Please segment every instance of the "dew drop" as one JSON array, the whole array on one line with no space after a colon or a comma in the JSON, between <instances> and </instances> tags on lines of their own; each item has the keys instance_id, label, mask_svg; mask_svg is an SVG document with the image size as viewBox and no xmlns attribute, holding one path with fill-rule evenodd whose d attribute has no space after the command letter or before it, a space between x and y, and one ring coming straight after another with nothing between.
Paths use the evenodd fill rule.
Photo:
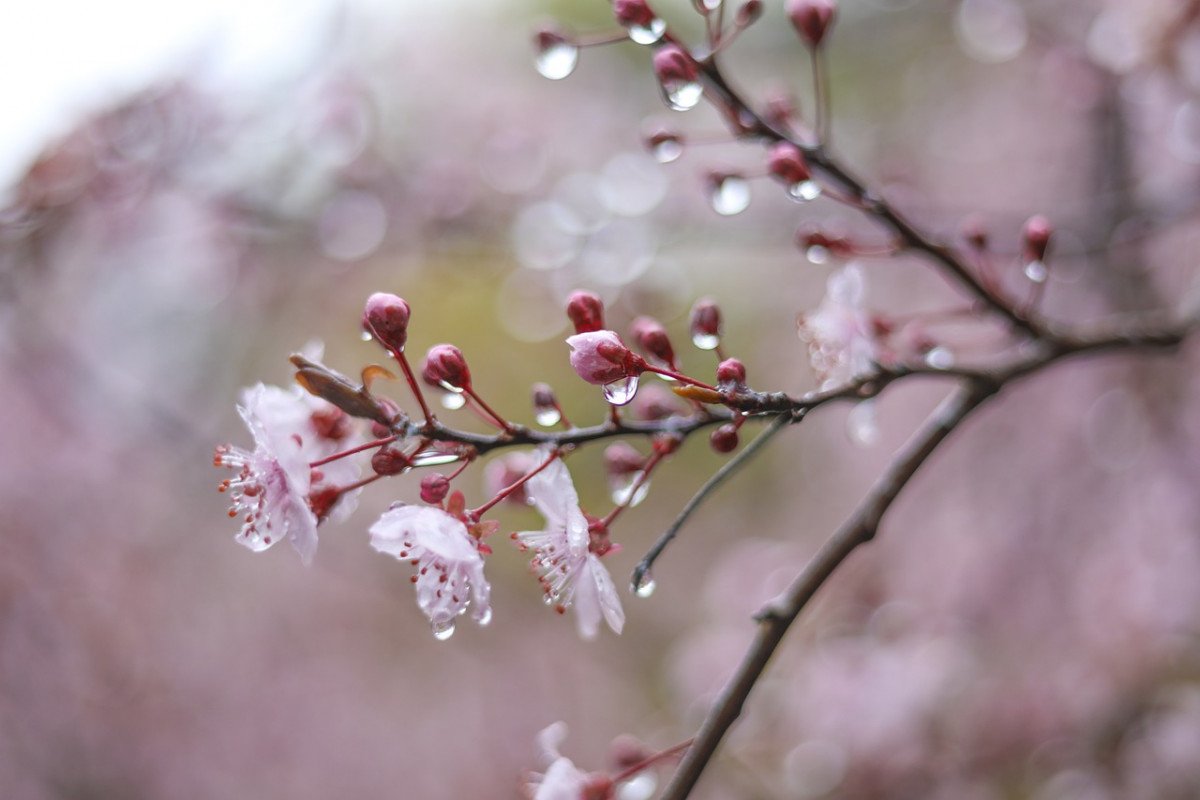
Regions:
<instances>
[{"instance_id":1,"label":"dew drop","mask_svg":"<svg viewBox=\"0 0 1200 800\"><path fill-rule=\"evenodd\" d=\"M440 402L443 407L448 410L457 410L463 408L466 403L466 399L463 394L454 392L447 391L441 395Z\"/></svg>"},{"instance_id":2,"label":"dew drop","mask_svg":"<svg viewBox=\"0 0 1200 800\"><path fill-rule=\"evenodd\" d=\"M612 405L621 406L628 404L634 397L637 391L639 380L635 374L603 385L604 398Z\"/></svg>"},{"instance_id":3,"label":"dew drop","mask_svg":"<svg viewBox=\"0 0 1200 800\"><path fill-rule=\"evenodd\" d=\"M655 17L646 25L629 25L628 30L629 36L631 40L638 44L649 45L657 43L662 38L666 31L666 24L663 19Z\"/></svg>"},{"instance_id":4,"label":"dew drop","mask_svg":"<svg viewBox=\"0 0 1200 800\"><path fill-rule=\"evenodd\" d=\"M361 340L365 342L369 342L373 340L373 335L369 332L364 330L361 334Z\"/></svg>"},{"instance_id":5,"label":"dew drop","mask_svg":"<svg viewBox=\"0 0 1200 800\"><path fill-rule=\"evenodd\" d=\"M703 94L703 87L698 81L692 81L680 80L678 81L669 81L662 84L665 101L670 108L677 111L686 111L695 107L700 101Z\"/></svg>"},{"instance_id":6,"label":"dew drop","mask_svg":"<svg viewBox=\"0 0 1200 800\"><path fill-rule=\"evenodd\" d=\"M538 410L535 414L535 419L538 424L545 427L550 427L556 425L561 419L561 414L556 408L551 407Z\"/></svg>"},{"instance_id":7,"label":"dew drop","mask_svg":"<svg viewBox=\"0 0 1200 800\"><path fill-rule=\"evenodd\" d=\"M806 257L809 262L815 265L821 265L826 264L830 260L831 254L830 249L822 245L811 245L805 250Z\"/></svg>"},{"instance_id":8,"label":"dew drop","mask_svg":"<svg viewBox=\"0 0 1200 800\"><path fill-rule=\"evenodd\" d=\"M798 202L805 202L817 199L821 193L821 187L816 181L810 180L805 180L796 183L788 187L788 193L790 197Z\"/></svg>"},{"instance_id":9,"label":"dew drop","mask_svg":"<svg viewBox=\"0 0 1200 800\"><path fill-rule=\"evenodd\" d=\"M640 575L638 582L633 588L634 594L640 598L648 598L653 594L656 588L656 582L650 572L646 571Z\"/></svg>"},{"instance_id":10,"label":"dew drop","mask_svg":"<svg viewBox=\"0 0 1200 800\"><path fill-rule=\"evenodd\" d=\"M952 351L946 347L942 346L936 346L928 351L925 355L924 360L927 366L936 369L950 369L954 364L955 360Z\"/></svg>"},{"instance_id":11,"label":"dew drop","mask_svg":"<svg viewBox=\"0 0 1200 800\"><path fill-rule=\"evenodd\" d=\"M492 620L492 609L489 607L484 609L478 620L478 625L485 627L489 625Z\"/></svg>"},{"instance_id":12,"label":"dew drop","mask_svg":"<svg viewBox=\"0 0 1200 800\"><path fill-rule=\"evenodd\" d=\"M683 144L678 139L670 138L664 138L652 147L652 155L659 163L664 164L673 162L680 158L684 149Z\"/></svg>"},{"instance_id":13,"label":"dew drop","mask_svg":"<svg viewBox=\"0 0 1200 800\"><path fill-rule=\"evenodd\" d=\"M1039 284L1044 283L1048 276L1048 271L1046 265L1040 260L1033 260L1026 264L1024 268L1024 274L1031 282Z\"/></svg>"},{"instance_id":14,"label":"dew drop","mask_svg":"<svg viewBox=\"0 0 1200 800\"><path fill-rule=\"evenodd\" d=\"M694 346L701 350L710 351L716 349L720 343L720 339L717 335L700 332L697 332L692 335L692 342Z\"/></svg>"},{"instance_id":15,"label":"dew drop","mask_svg":"<svg viewBox=\"0 0 1200 800\"><path fill-rule=\"evenodd\" d=\"M710 190L710 203L716 212L724 216L732 216L740 213L748 207L751 198L749 182L736 174L720 177L713 181Z\"/></svg>"},{"instance_id":16,"label":"dew drop","mask_svg":"<svg viewBox=\"0 0 1200 800\"><path fill-rule=\"evenodd\" d=\"M451 620L433 622L431 625L434 637L440 641L445 641L451 638L455 631L455 623L452 618Z\"/></svg>"},{"instance_id":17,"label":"dew drop","mask_svg":"<svg viewBox=\"0 0 1200 800\"><path fill-rule=\"evenodd\" d=\"M611 498L613 503L617 505L635 506L641 503L649 493L650 480L644 480L634 492L634 486L642 472L637 472L612 489Z\"/></svg>"},{"instance_id":18,"label":"dew drop","mask_svg":"<svg viewBox=\"0 0 1200 800\"><path fill-rule=\"evenodd\" d=\"M464 391L462 387L457 386L446 381L438 381L439 385L448 392L455 393L461 393Z\"/></svg>"},{"instance_id":19,"label":"dew drop","mask_svg":"<svg viewBox=\"0 0 1200 800\"><path fill-rule=\"evenodd\" d=\"M854 444L865 447L872 445L879 440L879 430L876 415L875 404L868 400L859 403L851 410L847 418L846 425L847 435Z\"/></svg>"},{"instance_id":20,"label":"dew drop","mask_svg":"<svg viewBox=\"0 0 1200 800\"><path fill-rule=\"evenodd\" d=\"M448 453L435 450L428 450L413 456L411 460L411 465L415 467L438 466L453 463L460 460L460 455L453 453Z\"/></svg>"},{"instance_id":21,"label":"dew drop","mask_svg":"<svg viewBox=\"0 0 1200 800\"><path fill-rule=\"evenodd\" d=\"M558 41L546 47L539 52L536 59L536 69L543 77L553 80L560 80L569 76L574 70L578 62L579 48L575 45L566 41Z\"/></svg>"}]
</instances>

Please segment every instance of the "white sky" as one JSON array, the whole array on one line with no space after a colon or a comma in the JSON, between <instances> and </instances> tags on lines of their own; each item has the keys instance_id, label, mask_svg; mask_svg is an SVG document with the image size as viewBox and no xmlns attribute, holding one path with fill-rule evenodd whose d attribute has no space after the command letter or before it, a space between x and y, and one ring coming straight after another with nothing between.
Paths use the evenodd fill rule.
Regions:
<instances>
[{"instance_id":1,"label":"white sky","mask_svg":"<svg viewBox=\"0 0 1200 800\"><path fill-rule=\"evenodd\" d=\"M0 0L0 191L18 177L48 139L67 132L79 117L177 70L203 64L206 78L218 82L263 79L300 55L332 11L342 5L392 18L415 11L443 13L470 0Z\"/></svg>"}]
</instances>

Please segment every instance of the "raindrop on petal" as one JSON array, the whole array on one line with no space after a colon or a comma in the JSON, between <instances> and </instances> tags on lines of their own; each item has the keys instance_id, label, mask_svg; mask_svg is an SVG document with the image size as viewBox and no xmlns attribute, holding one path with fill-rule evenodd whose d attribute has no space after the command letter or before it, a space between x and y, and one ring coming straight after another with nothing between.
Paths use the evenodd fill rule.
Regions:
<instances>
[{"instance_id":1,"label":"raindrop on petal","mask_svg":"<svg viewBox=\"0 0 1200 800\"><path fill-rule=\"evenodd\" d=\"M545 427L550 427L556 425L561 419L561 413L555 408L551 407L538 410L535 415L535 419L538 424Z\"/></svg>"},{"instance_id":2,"label":"raindrop on petal","mask_svg":"<svg viewBox=\"0 0 1200 800\"><path fill-rule=\"evenodd\" d=\"M451 638L455 631L455 621L452 619L449 620L434 622L431 625L434 637L440 641L445 641Z\"/></svg>"},{"instance_id":3,"label":"raindrop on petal","mask_svg":"<svg viewBox=\"0 0 1200 800\"><path fill-rule=\"evenodd\" d=\"M603 390L605 398L610 404L618 406L626 405L633 399L637 391L639 380L635 374L603 385Z\"/></svg>"},{"instance_id":4,"label":"raindrop on petal","mask_svg":"<svg viewBox=\"0 0 1200 800\"><path fill-rule=\"evenodd\" d=\"M738 215L749 206L751 197L749 182L739 175L728 175L719 177L713 181L710 190L710 201L713 208L717 213L726 216Z\"/></svg>"},{"instance_id":5,"label":"raindrop on petal","mask_svg":"<svg viewBox=\"0 0 1200 800\"><path fill-rule=\"evenodd\" d=\"M565 41L558 41L541 50L538 54L536 60L536 69L542 76L552 80L560 80L569 76L574 70L578 61L579 49L575 44Z\"/></svg>"},{"instance_id":6,"label":"raindrop on petal","mask_svg":"<svg viewBox=\"0 0 1200 800\"><path fill-rule=\"evenodd\" d=\"M790 197L798 202L805 202L814 200L820 196L821 192L821 187L816 181L810 180L803 180L788 187L788 193Z\"/></svg>"},{"instance_id":7,"label":"raindrop on petal","mask_svg":"<svg viewBox=\"0 0 1200 800\"><path fill-rule=\"evenodd\" d=\"M676 80L663 83L662 88L667 105L672 109L678 111L687 111L699 104L703 94L703 87L698 81Z\"/></svg>"},{"instance_id":8,"label":"raindrop on petal","mask_svg":"<svg viewBox=\"0 0 1200 800\"><path fill-rule=\"evenodd\" d=\"M654 44L661 40L666 31L666 24L663 19L655 17L646 25L629 25L628 30L630 39L636 43L644 45L649 45Z\"/></svg>"}]
</instances>

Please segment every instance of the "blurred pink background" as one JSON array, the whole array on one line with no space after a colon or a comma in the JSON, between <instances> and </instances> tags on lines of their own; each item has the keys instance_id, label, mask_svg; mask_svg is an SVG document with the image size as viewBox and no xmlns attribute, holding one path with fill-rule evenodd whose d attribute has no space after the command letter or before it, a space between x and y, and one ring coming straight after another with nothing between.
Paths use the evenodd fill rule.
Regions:
<instances>
[{"instance_id":1,"label":"blurred pink background","mask_svg":"<svg viewBox=\"0 0 1200 800\"><path fill-rule=\"evenodd\" d=\"M0 141L0 475L0 794L7 798L516 797L539 730L559 719L572 728L564 752L587 769L608 769L608 743L623 732L662 748L687 737L753 633L749 616L801 567L941 394L933 382L893 388L876 405L880 437L867 447L850 441L846 406L816 412L717 494L658 565L652 598L626 597L626 632L581 643L571 623L546 610L524 559L502 540L488 563L496 619L438 643L414 604L407 569L367 548L366 527L392 500L417 498L416 477L371 486L352 521L327 528L311 569L282 547L257 556L236 545L210 460L213 444L249 442L233 408L242 385L289 382L288 353L323 339L329 365L351 374L382 356L357 336L362 301L376 289L400 293L412 304L411 350L450 340L464 349L479 388L499 410L530 424L529 384L553 383L572 421L588 425L606 413L598 391L577 381L566 362L564 298L575 287L601 292L616 328L645 313L665 321L686 366L707 373L711 356L686 347L686 311L698 296L716 297L727 319L727 342L757 388L802 392L816 385L794 320L819 303L832 265L812 266L791 242L801 223L819 223L878 238L877 229L826 200L798 207L766 180L754 182L751 209L729 220L707 208L701 175L711 168L762 170L762 152L740 145L699 145L665 167L643 152L641 132L663 122L700 137L720 129L710 109L672 115L660 102L644 47L587 49L570 79L548 82L533 71L530 30L551 16L584 31L611 29L606 3L521 3L245 5L238 16L173 22L177 47L84 85L50 61L76 63L52 20L23 5L10 28L40 44L7 70L16 125ZM876 542L850 559L792 633L697 795L706 798L1188 798L1200 795L1200 530L1196 346L1171 356L1124 355L1063 365L1007 392L961 429L904 493ZM1015 254L1021 220L1043 212L1058 226L1046 312L1076 322L1172 304L1195 290L1200 237L1200 3L1157 1L875 0L846 4L831 45L836 151L930 230L952 239L969 212L987 221L997 252ZM626 548L607 562L621 588L642 552L721 460L699 436L656 475L648 501L624 515L613 535ZM763 19L726 57L727 70L751 98L789 89L809 108L806 57L772 1ZM899 313L953 306L955 294L918 261L866 262L869 305ZM115 62L161 30L117 6L88 45ZM598 447L570 459L586 509L608 510ZM963 359L987 353L995 342L976 327L946 334ZM686 34L701 30L688 2L653 4ZM533 511L503 510L504 532L539 527ZM470 502L486 500L478 467L461 481ZM622 800L650 796L642 782L623 788Z\"/></svg>"}]
</instances>

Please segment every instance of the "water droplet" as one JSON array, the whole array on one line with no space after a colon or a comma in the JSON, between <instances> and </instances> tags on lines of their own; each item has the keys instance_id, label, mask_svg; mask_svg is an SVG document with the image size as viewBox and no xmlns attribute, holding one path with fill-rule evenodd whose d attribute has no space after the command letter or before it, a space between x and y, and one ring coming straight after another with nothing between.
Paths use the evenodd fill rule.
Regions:
<instances>
[{"instance_id":1,"label":"water droplet","mask_svg":"<svg viewBox=\"0 0 1200 800\"><path fill-rule=\"evenodd\" d=\"M741 213L748 207L751 198L749 182L740 176L732 175L720 177L714 181L710 190L710 201L713 208L717 213L727 217Z\"/></svg>"},{"instance_id":2,"label":"water droplet","mask_svg":"<svg viewBox=\"0 0 1200 800\"><path fill-rule=\"evenodd\" d=\"M925 355L924 360L927 366L937 369L950 369L954 364L955 360L951 350L943 346L936 346L928 351Z\"/></svg>"},{"instance_id":3,"label":"water droplet","mask_svg":"<svg viewBox=\"0 0 1200 800\"><path fill-rule=\"evenodd\" d=\"M663 164L670 163L681 157L684 149L683 144L678 139L670 138L664 138L652 147L652 155L658 162Z\"/></svg>"},{"instance_id":4,"label":"water droplet","mask_svg":"<svg viewBox=\"0 0 1200 800\"><path fill-rule=\"evenodd\" d=\"M457 393L461 393L464 391L462 387L457 386L446 381L438 381L439 385L448 392Z\"/></svg>"},{"instance_id":5,"label":"water droplet","mask_svg":"<svg viewBox=\"0 0 1200 800\"><path fill-rule=\"evenodd\" d=\"M545 427L550 427L556 425L561 419L561 414L557 408L550 407L538 410L535 414L535 419L538 424Z\"/></svg>"},{"instance_id":6,"label":"water droplet","mask_svg":"<svg viewBox=\"0 0 1200 800\"><path fill-rule=\"evenodd\" d=\"M818 265L826 264L830 259L831 255L830 249L822 245L811 245L806 250L806 257L811 264Z\"/></svg>"},{"instance_id":7,"label":"water droplet","mask_svg":"<svg viewBox=\"0 0 1200 800\"><path fill-rule=\"evenodd\" d=\"M411 465L415 467L438 466L453 463L460 460L460 456L454 453L450 453L434 450L428 450L412 456Z\"/></svg>"},{"instance_id":8,"label":"water droplet","mask_svg":"<svg viewBox=\"0 0 1200 800\"><path fill-rule=\"evenodd\" d=\"M455 623L453 619L448 620L432 622L431 627L435 638L440 641L445 641L451 638L455 631Z\"/></svg>"},{"instance_id":9,"label":"water droplet","mask_svg":"<svg viewBox=\"0 0 1200 800\"><path fill-rule=\"evenodd\" d=\"M716 349L720 342L719 336L712 334L708 334L701 332L695 332L692 337L693 345L699 349L709 351Z\"/></svg>"},{"instance_id":10,"label":"water droplet","mask_svg":"<svg viewBox=\"0 0 1200 800\"><path fill-rule=\"evenodd\" d=\"M1030 281L1040 284L1046 281L1048 274L1047 266L1040 260L1033 260L1026 264L1024 268L1024 274Z\"/></svg>"},{"instance_id":11,"label":"water droplet","mask_svg":"<svg viewBox=\"0 0 1200 800\"><path fill-rule=\"evenodd\" d=\"M649 21L648 25L629 25L628 30L630 39L636 43L644 45L650 45L656 43L662 38L666 31L666 24L664 20L656 17Z\"/></svg>"},{"instance_id":12,"label":"water droplet","mask_svg":"<svg viewBox=\"0 0 1200 800\"><path fill-rule=\"evenodd\" d=\"M485 627L489 625L493 616L492 609L489 607L484 609L478 620L478 625Z\"/></svg>"},{"instance_id":13,"label":"water droplet","mask_svg":"<svg viewBox=\"0 0 1200 800\"><path fill-rule=\"evenodd\" d=\"M640 575L637 583L633 588L634 594L640 598L648 598L653 594L656 588L656 582L650 572L646 571Z\"/></svg>"},{"instance_id":14,"label":"water droplet","mask_svg":"<svg viewBox=\"0 0 1200 800\"><path fill-rule=\"evenodd\" d=\"M722 4L722 0L703 0L703 4L705 8L709 11L714 11L718 9Z\"/></svg>"},{"instance_id":15,"label":"water droplet","mask_svg":"<svg viewBox=\"0 0 1200 800\"><path fill-rule=\"evenodd\" d=\"M466 398L462 393L448 392L443 393L440 399L441 405L448 410L457 410L463 408L466 403Z\"/></svg>"},{"instance_id":16,"label":"water droplet","mask_svg":"<svg viewBox=\"0 0 1200 800\"><path fill-rule=\"evenodd\" d=\"M365 342L369 342L373 340L373 335L369 332L364 330L361 334L361 340Z\"/></svg>"},{"instance_id":17,"label":"water droplet","mask_svg":"<svg viewBox=\"0 0 1200 800\"><path fill-rule=\"evenodd\" d=\"M875 410L875 404L870 400L859 402L850 412L846 422L847 435L853 443L865 447L873 445L879 439L879 430Z\"/></svg>"},{"instance_id":18,"label":"water droplet","mask_svg":"<svg viewBox=\"0 0 1200 800\"><path fill-rule=\"evenodd\" d=\"M617 791L617 800L652 800L658 784L658 778L651 772L647 771L632 777L622 783Z\"/></svg>"},{"instance_id":19,"label":"water droplet","mask_svg":"<svg viewBox=\"0 0 1200 800\"><path fill-rule=\"evenodd\" d=\"M567 41L558 41L546 47L539 52L536 59L536 69L543 77L553 80L560 80L569 76L574 70L578 61L579 50L577 46Z\"/></svg>"},{"instance_id":20,"label":"water droplet","mask_svg":"<svg viewBox=\"0 0 1200 800\"><path fill-rule=\"evenodd\" d=\"M634 492L634 486L642 473L638 472L629 477L613 488L611 495L612 502L617 505L625 505L632 507L641 503L649 493L650 480L644 480Z\"/></svg>"},{"instance_id":21,"label":"water droplet","mask_svg":"<svg viewBox=\"0 0 1200 800\"><path fill-rule=\"evenodd\" d=\"M669 81L662 84L663 93L668 106L677 111L686 111L695 107L701 100L703 93L703 86L697 81L676 80L678 81Z\"/></svg>"},{"instance_id":22,"label":"water droplet","mask_svg":"<svg viewBox=\"0 0 1200 800\"><path fill-rule=\"evenodd\" d=\"M788 189L788 193L791 198L799 202L805 202L814 200L820 196L821 192L821 188L819 184L812 180L804 180L791 185Z\"/></svg>"},{"instance_id":23,"label":"water droplet","mask_svg":"<svg viewBox=\"0 0 1200 800\"><path fill-rule=\"evenodd\" d=\"M603 385L604 398L612 405L620 406L628 404L636 394L638 387L638 376L632 375Z\"/></svg>"}]
</instances>

